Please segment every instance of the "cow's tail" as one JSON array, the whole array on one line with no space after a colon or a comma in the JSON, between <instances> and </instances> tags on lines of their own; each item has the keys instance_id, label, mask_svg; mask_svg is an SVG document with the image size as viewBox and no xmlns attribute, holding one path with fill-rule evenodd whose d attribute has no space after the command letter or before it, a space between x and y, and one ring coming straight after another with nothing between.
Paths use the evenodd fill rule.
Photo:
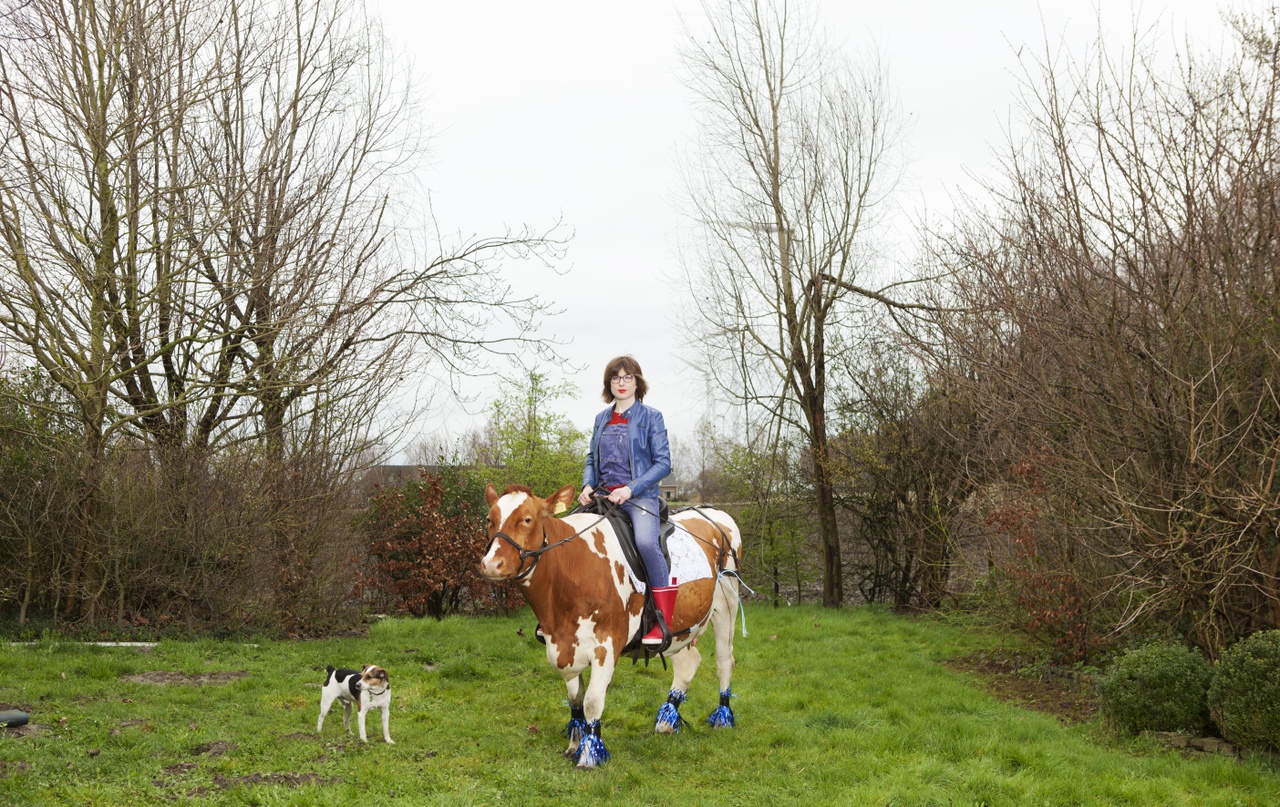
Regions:
<instances>
[{"instance_id":1,"label":"cow's tail","mask_svg":"<svg viewBox=\"0 0 1280 807\"><path fill-rule=\"evenodd\" d=\"M741 622L742 635L745 639L748 634L746 622L745 610L742 599L738 590L739 586L746 588L748 592L754 595L754 591L744 583L736 570L728 569L722 569L717 573L716 582L718 586L723 585L724 590L732 594L736 602ZM737 580L737 586L724 580L727 576Z\"/></svg>"}]
</instances>

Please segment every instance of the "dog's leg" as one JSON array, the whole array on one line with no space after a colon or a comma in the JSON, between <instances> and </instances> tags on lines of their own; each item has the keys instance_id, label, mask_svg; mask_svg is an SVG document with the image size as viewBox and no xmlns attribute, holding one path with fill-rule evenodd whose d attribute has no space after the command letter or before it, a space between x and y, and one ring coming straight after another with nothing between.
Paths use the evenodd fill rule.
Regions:
<instances>
[{"instance_id":1,"label":"dog's leg","mask_svg":"<svg viewBox=\"0 0 1280 807\"><path fill-rule=\"evenodd\" d=\"M367 698L357 713L357 718L359 733L360 741L367 743L366 724L366 716L368 711Z\"/></svg>"},{"instance_id":2,"label":"dog's leg","mask_svg":"<svg viewBox=\"0 0 1280 807\"><path fill-rule=\"evenodd\" d=\"M319 717L317 724L317 733L321 732L325 718L335 698L326 691L322 691Z\"/></svg>"},{"instance_id":3,"label":"dog's leg","mask_svg":"<svg viewBox=\"0 0 1280 807\"><path fill-rule=\"evenodd\" d=\"M352 710L352 704L348 701L344 700L343 703L344 708L343 723L345 729L348 734L351 734L350 721Z\"/></svg>"},{"instance_id":4,"label":"dog's leg","mask_svg":"<svg viewBox=\"0 0 1280 807\"><path fill-rule=\"evenodd\" d=\"M394 741L390 738L389 731L389 717L390 705L389 703L381 707L382 715L382 723L384 739L387 744L394 744Z\"/></svg>"}]
</instances>

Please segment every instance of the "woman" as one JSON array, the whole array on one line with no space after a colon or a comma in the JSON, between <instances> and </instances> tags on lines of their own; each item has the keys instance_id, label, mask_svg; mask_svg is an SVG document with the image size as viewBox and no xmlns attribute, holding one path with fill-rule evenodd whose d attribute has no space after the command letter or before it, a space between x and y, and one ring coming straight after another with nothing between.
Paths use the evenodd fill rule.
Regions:
<instances>
[{"instance_id":1,"label":"woman","mask_svg":"<svg viewBox=\"0 0 1280 807\"><path fill-rule=\"evenodd\" d=\"M663 417L659 411L642 403L648 388L640 366L632 356L624 355L610 360L604 371L602 399L612 405L596 416L584 471L582 492L578 498L580 504L587 506L598 488L607 492L607 500L622 507L631 520L636 541L658 609L669 626L677 587L669 585L668 566L659 546L659 482L671 472L670 450ZM662 645L662 628L657 624L642 640L645 645Z\"/></svg>"}]
</instances>

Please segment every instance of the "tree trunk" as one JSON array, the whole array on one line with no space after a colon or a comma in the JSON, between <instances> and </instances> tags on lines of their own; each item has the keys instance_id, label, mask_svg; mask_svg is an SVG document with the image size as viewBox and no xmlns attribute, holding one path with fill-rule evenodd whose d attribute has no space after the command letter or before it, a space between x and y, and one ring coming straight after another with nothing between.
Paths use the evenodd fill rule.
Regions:
<instances>
[{"instance_id":1,"label":"tree trunk","mask_svg":"<svg viewBox=\"0 0 1280 807\"><path fill-rule=\"evenodd\" d=\"M823 607L838 608L843 605L843 580L841 552L832 482L829 473L829 451L825 433L815 430L810 441L814 457L814 482L817 499L821 549L823 561Z\"/></svg>"}]
</instances>

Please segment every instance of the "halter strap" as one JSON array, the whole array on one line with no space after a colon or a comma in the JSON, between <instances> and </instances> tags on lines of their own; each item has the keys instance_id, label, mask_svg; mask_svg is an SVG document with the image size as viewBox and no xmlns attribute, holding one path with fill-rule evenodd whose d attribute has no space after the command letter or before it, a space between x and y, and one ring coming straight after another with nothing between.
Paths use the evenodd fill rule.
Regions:
<instances>
[{"instance_id":1,"label":"halter strap","mask_svg":"<svg viewBox=\"0 0 1280 807\"><path fill-rule=\"evenodd\" d=\"M607 516L601 515L595 521L567 537L554 543L549 543L544 522L542 529L543 535L542 547L532 550L526 549L501 530L495 533L492 540L503 539L515 549L520 559L520 571L511 580L518 581L525 579L532 574L543 553L569 542L573 540L605 519ZM534 559L528 568L524 568L524 564L530 558Z\"/></svg>"}]
</instances>

